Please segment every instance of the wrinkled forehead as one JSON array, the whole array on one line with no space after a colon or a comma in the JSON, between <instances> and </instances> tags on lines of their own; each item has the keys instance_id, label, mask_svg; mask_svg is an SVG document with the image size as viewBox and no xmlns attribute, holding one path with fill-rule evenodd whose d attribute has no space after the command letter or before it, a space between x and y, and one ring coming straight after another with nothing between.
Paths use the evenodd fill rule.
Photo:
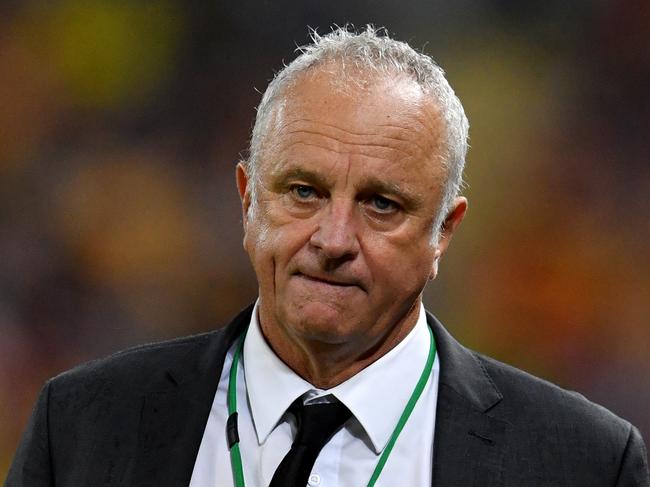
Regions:
<instances>
[{"instance_id":1,"label":"wrinkled forehead","mask_svg":"<svg viewBox=\"0 0 650 487\"><path fill-rule=\"evenodd\" d=\"M265 144L269 150L279 149L298 126L304 127L308 125L330 127L348 133L352 137L386 133L389 137L399 131L398 137L410 141L420 149L422 159L439 159L443 157L444 123L438 106L431 95L425 92L418 83L405 75L393 76L349 68L343 72L336 66L327 65L303 73L293 82L273 108Z\"/></svg>"}]
</instances>

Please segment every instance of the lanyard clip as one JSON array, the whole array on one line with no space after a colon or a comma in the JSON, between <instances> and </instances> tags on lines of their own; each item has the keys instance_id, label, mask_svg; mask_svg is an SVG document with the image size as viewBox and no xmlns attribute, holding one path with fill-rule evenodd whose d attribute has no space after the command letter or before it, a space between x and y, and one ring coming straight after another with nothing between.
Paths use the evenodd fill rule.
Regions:
<instances>
[{"instance_id":1,"label":"lanyard clip","mask_svg":"<svg viewBox=\"0 0 650 487\"><path fill-rule=\"evenodd\" d=\"M235 444L239 443L238 426L238 413L234 412L228 417L226 425L226 434L229 451Z\"/></svg>"}]
</instances>

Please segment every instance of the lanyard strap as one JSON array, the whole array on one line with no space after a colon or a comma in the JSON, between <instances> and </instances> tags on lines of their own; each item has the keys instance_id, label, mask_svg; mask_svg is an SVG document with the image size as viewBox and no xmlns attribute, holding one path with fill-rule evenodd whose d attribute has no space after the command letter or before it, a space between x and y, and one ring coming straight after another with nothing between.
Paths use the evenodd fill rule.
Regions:
<instances>
[{"instance_id":1,"label":"lanyard strap","mask_svg":"<svg viewBox=\"0 0 650 487\"><path fill-rule=\"evenodd\" d=\"M246 333L245 331L236 348L230 370L227 403L229 416L226 424L228 446L230 451L230 456L234 483L236 487L245 487L237 424L238 419L237 408L237 374L238 366L241 356ZM431 329L427 327L430 338L429 352L424 368L416 385L380 458L368 483L367 487L373 487L377 481L387 461L398 438L416 405L426 385L432 370L436 352L435 340Z\"/></svg>"},{"instance_id":2,"label":"lanyard strap","mask_svg":"<svg viewBox=\"0 0 650 487\"><path fill-rule=\"evenodd\" d=\"M227 403L229 415L226 426L228 445L230 452L230 456L233 478L235 487L245 487L242 459L239 446L237 400L237 374L238 366L247 330L245 330L236 348L230 370L229 377Z\"/></svg>"}]
</instances>

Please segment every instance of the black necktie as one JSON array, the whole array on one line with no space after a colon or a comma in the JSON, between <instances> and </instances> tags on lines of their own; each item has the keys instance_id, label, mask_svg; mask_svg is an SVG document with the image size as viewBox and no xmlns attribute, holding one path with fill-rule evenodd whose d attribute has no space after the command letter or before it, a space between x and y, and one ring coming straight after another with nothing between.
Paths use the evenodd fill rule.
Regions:
<instances>
[{"instance_id":1,"label":"black necktie","mask_svg":"<svg viewBox=\"0 0 650 487\"><path fill-rule=\"evenodd\" d=\"M289 411L295 414L298 422L298 430L291 448L275 471L269 487L306 487L313 465L319 453L322 448L351 415L346 406L339 402L310 405L304 406L300 398L290 406Z\"/></svg>"}]
</instances>

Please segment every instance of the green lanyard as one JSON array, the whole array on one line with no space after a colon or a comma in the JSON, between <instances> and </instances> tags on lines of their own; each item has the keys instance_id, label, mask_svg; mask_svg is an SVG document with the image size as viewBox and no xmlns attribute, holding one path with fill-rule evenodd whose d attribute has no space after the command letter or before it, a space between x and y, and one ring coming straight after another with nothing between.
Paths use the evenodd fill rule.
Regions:
<instances>
[{"instance_id":1,"label":"green lanyard","mask_svg":"<svg viewBox=\"0 0 650 487\"><path fill-rule=\"evenodd\" d=\"M229 416L227 421L226 430L235 487L245 487L242 460L239 445L239 440L237 424L237 397L236 393L237 371L244 343L246 333L245 331L236 349L230 369L229 378L227 403ZM373 487L377 481L399 436L402 431L425 387L431 373L436 353L436 347L434 337L431 329L427 327L430 337L430 346L426 363L419 379L385 448L367 485Z\"/></svg>"}]
</instances>

